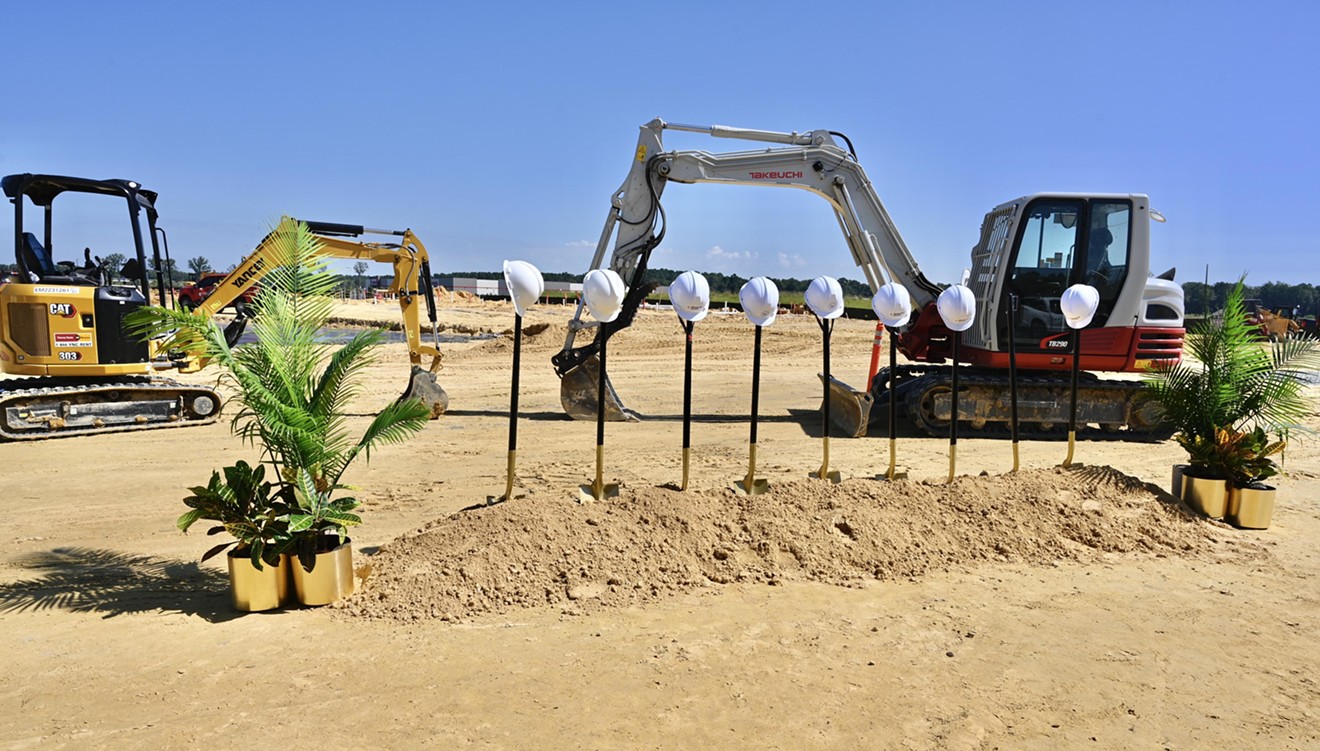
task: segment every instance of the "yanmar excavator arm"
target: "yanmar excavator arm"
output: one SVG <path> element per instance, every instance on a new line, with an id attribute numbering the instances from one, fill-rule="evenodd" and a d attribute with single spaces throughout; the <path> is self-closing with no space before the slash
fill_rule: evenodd
<path id="1" fill-rule="evenodd" d="M 394 274 L 389 291 L 399 300 L 412 371 L 408 388 L 400 398 L 419 398 L 431 408 L 433 418 L 443 414 L 449 404 L 447 395 L 437 382 L 435 374 L 441 369 L 436 310 L 428 253 L 422 242 L 411 230 L 383 230 L 354 225 L 311 221 L 302 221 L 319 239 L 319 254 L 328 257 L 371 261 L 393 264 Z M 197 312 L 211 317 L 236 300 L 280 264 L 269 236 L 197 306 Z M 419 303 L 425 301 L 431 326 L 432 344 L 422 343 Z M 397 236 L 398 242 L 365 242 L 347 239 L 364 234 Z M 197 358 L 181 368 L 181 372 L 196 371 L 207 363 Z M 244 313 L 240 305 L 238 319 L 240 329 Z M 429 357 L 429 366 L 423 370 L 422 362 Z"/>
<path id="2" fill-rule="evenodd" d="M 825 130 L 785 133 L 714 126 L 680 125 L 656 119 L 642 126 L 629 177 L 615 194 L 590 268 L 600 268 L 611 237 L 617 235 L 610 264 L 629 284 L 624 311 L 615 322 L 603 326 L 582 321 L 582 302 L 570 324 L 564 349 L 552 359 L 561 381 L 561 400 L 567 413 L 578 419 L 594 419 L 596 399 L 595 358 L 600 339 L 630 325 L 637 307 L 650 291 L 642 282 L 650 254 L 663 240 L 665 219 L 659 199 L 667 182 L 728 184 L 798 188 L 815 193 L 831 204 L 853 258 L 874 291 L 890 279 L 905 286 L 920 309 L 935 300 L 941 288 L 925 277 L 902 239 L 851 148 L 842 148 L 835 137 L 848 141 L 840 134 Z M 724 153 L 697 151 L 663 151 L 662 132 L 667 129 L 708 134 L 712 136 L 773 143 L 783 147 Z M 610 419 L 634 419 L 609 387 L 607 412 Z M 598 326 L 597 338 L 590 345 L 573 349 L 576 332 Z"/>

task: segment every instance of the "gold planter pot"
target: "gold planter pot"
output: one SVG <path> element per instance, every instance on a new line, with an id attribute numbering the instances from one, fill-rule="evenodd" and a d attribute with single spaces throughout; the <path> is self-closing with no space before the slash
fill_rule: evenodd
<path id="1" fill-rule="evenodd" d="M 279 564 L 274 566 L 263 563 L 261 570 L 257 570 L 245 553 L 235 555 L 232 551 L 228 556 L 232 604 L 235 609 L 246 612 L 255 612 L 275 609 L 288 602 L 289 592 L 289 567 L 286 558 L 281 557 Z"/>
<path id="2" fill-rule="evenodd" d="M 295 555 L 291 559 L 291 567 L 294 588 L 299 604 L 312 606 L 331 604 L 353 593 L 354 589 L 354 574 L 352 560 L 351 540 L 346 540 L 343 544 L 330 551 L 317 554 L 312 571 L 306 571 Z"/>
<path id="3" fill-rule="evenodd" d="M 1190 475 L 1184 473 L 1182 479 L 1182 500 L 1194 510 L 1208 517 L 1216 519 L 1223 518 L 1227 509 L 1228 487 L 1227 481 L 1223 479 L 1203 478 Z"/>
<path id="4" fill-rule="evenodd" d="M 1184 472 L 1191 465 L 1185 464 L 1174 464 L 1172 468 L 1171 494 L 1177 498 L 1182 499 L 1183 495 L 1182 491 Z"/>
<path id="5" fill-rule="evenodd" d="M 1258 488 L 1230 488 L 1225 519 L 1236 527 L 1246 529 L 1268 529 L 1271 520 L 1276 491 L 1275 487 L 1266 485 Z"/>

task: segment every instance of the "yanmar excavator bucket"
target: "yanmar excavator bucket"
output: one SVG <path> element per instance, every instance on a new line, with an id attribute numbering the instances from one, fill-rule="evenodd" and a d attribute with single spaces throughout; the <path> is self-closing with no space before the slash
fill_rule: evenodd
<path id="1" fill-rule="evenodd" d="M 411 373 L 408 387 L 401 396 L 399 400 L 418 399 L 430 409 L 431 419 L 437 419 L 446 412 L 449 404 L 449 398 L 446 392 L 439 384 L 435 373 L 427 370 L 418 365 L 414 364 L 411 369 Z"/>
<path id="2" fill-rule="evenodd" d="M 831 375 L 828 379 L 821 373 L 817 374 L 830 390 L 830 420 L 836 435 L 847 437 L 861 437 L 866 435 L 874 399 L 871 393 L 854 389 Z"/>

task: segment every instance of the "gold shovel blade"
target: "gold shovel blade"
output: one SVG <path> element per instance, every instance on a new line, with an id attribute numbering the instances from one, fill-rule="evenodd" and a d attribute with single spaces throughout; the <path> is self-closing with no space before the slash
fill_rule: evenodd
<path id="1" fill-rule="evenodd" d="M 832 484 L 839 484 L 842 480 L 840 471 L 836 470 L 828 470 L 825 466 L 808 474 L 808 478 L 826 481 Z"/>
<path id="2" fill-rule="evenodd" d="M 736 482 L 731 486 L 735 493 L 749 496 L 763 494 L 769 491 L 770 488 L 768 480 L 761 478 L 754 478 L 750 476 Z"/>
<path id="3" fill-rule="evenodd" d="M 587 503 L 611 499 L 619 496 L 619 485 L 614 483 L 603 483 L 599 484 L 593 483 L 579 486 L 579 494 L 578 498 L 580 503 Z"/>

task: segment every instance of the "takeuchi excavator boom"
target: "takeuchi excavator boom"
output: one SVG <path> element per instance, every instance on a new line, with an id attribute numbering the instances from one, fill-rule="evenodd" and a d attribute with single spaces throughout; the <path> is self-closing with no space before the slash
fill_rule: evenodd
<path id="1" fill-rule="evenodd" d="M 400 398 L 418 398 L 430 408 L 433 420 L 443 414 L 448 408 L 448 395 L 437 382 L 436 373 L 442 368 L 438 337 L 436 308 L 428 253 L 422 242 L 411 230 L 389 230 L 373 229 L 357 225 L 287 219 L 285 221 L 300 221 L 318 238 L 317 254 L 327 257 L 371 261 L 392 264 L 394 273 L 389 291 L 399 302 L 412 369 L 408 387 Z M 226 277 L 216 284 L 213 292 L 196 307 L 198 314 L 213 315 L 236 301 L 278 264 L 268 237 Z M 431 329 L 432 344 L 422 342 L 419 305 L 425 301 Z M 236 321 L 227 332 L 228 339 L 236 340 L 245 319 L 245 309 L 240 304 Z M 180 370 L 185 373 L 197 370 L 208 364 L 204 358 L 193 356 Z M 366 234 L 399 238 L 392 242 L 365 242 L 351 239 Z"/>
<path id="2" fill-rule="evenodd" d="M 887 379 L 876 377 L 872 393 L 857 391 L 833 381 L 832 417 L 848 434 L 863 435 L 875 400 L 905 411 L 921 428 L 938 433 L 951 417 L 944 363 L 951 354 L 951 336 L 934 309 L 942 286 L 927 279 L 895 227 L 845 135 L 825 130 L 786 133 L 715 126 L 679 125 L 657 119 L 643 125 L 628 176 L 613 198 L 590 268 L 601 268 L 612 239 L 614 249 L 608 263 L 629 285 L 624 310 L 613 323 L 583 322 L 580 302 L 563 349 L 552 361 L 561 378 L 561 399 L 568 414 L 581 420 L 595 417 L 597 352 L 602 341 L 631 324 L 638 306 L 652 289 L 643 283 L 648 257 L 664 238 L 665 218 L 660 199 L 668 182 L 787 187 L 813 192 L 829 202 L 853 259 L 873 291 L 891 280 L 908 288 L 917 315 L 901 337 L 900 351 L 917 366 L 905 366 L 897 394 L 885 393 Z M 1150 278 L 1148 201 L 1144 195 L 1056 193 L 1027 196 L 1003 204 L 986 215 L 971 261 L 972 285 L 978 303 L 976 326 L 963 337 L 962 359 L 980 367 L 971 398 L 962 398 L 957 416 L 974 430 L 996 432 L 1006 421 L 1008 326 L 1016 335 L 1019 368 L 1028 372 L 1024 417 L 1044 436 L 1066 423 L 1066 386 L 1061 392 L 1055 374 L 1070 369 L 1063 315 L 1052 314 L 1065 287 L 1085 281 L 1100 291 L 1100 311 L 1081 338 L 1082 369 L 1138 372 L 1154 361 L 1179 359 L 1183 332 L 1183 295 L 1169 272 Z M 1158 430 L 1154 416 L 1134 399 L 1137 385 L 1130 381 L 1100 381 L 1086 386 L 1080 422 L 1096 424 L 1101 432 L 1144 437 Z M 663 149 L 664 129 L 775 144 L 771 148 L 719 153 Z M 607 381 L 607 415 L 612 419 L 634 419 Z M 577 333 L 595 327 L 595 338 L 589 345 L 573 348 Z"/>

